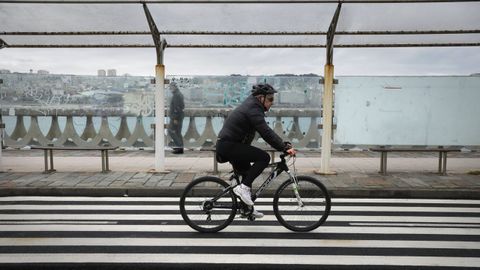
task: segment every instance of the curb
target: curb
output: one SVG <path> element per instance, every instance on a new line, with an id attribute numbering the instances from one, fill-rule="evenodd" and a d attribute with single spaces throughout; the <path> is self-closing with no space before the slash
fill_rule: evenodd
<path id="1" fill-rule="evenodd" d="M 28 188 L 0 189 L 0 196 L 65 196 L 116 197 L 180 197 L 183 191 L 183 187 L 169 187 L 160 189 L 144 188 Z M 410 189 L 340 189 L 330 188 L 329 192 L 332 198 L 405 198 L 428 199 L 480 199 L 480 190 L 473 189 L 418 189 L 414 190 Z M 263 194 L 268 197 L 273 196 L 275 189 L 267 189 Z"/>

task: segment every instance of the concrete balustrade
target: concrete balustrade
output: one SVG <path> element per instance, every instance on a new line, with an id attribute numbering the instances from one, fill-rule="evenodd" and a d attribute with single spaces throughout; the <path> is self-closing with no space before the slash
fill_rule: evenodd
<path id="1" fill-rule="evenodd" d="M 125 114 L 117 110 L 109 112 L 102 111 L 101 113 L 89 111 L 73 110 L 52 110 L 52 114 L 43 116 L 49 118 L 50 125 L 46 136 L 41 130 L 38 120 L 39 114 L 34 110 L 16 110 L 14 127 L 6 128 L 14 131 L 9 134 L 5 133 L 4 141 L 7 147 L 20 148 L 30 145 L 37 145 L 46 146 L 50 144 L 57 146 L 80 146 L 85 147 L 105 144 L 105 143 L 122 148 L 154 148 L 154 133 L 151 126 L 147 124 L 143 116 Z M 266 116 L 274 119 L 273 128 L 283 139 L 293 142 L 297 148 L 316 148 L 320 147 L 321 135 L 317 124 L 320 113 L 319 108 L 306 109 L 272 109 Z M 189 108 L 184 110 L 187 129 L 183 131 L 185 147 L 194 148 L 212 146 L 216 143 L 216 134 L 213 123 L 220 118 L 222 123 L 232 109 L 225 109 L 209 108 L 205 109 L 197 108 Z M 82 130 L 77 132 L 73 117 L 82 117 L 87 118 Z M 300 130 L 299 117 L 309 118 L 310 122 L 308 130 L 304 133 Z M 115 133 L 111 129 L 109 120 L 117 121 L 120 117 L 120 123 Z M 257 134 L 253 144 L 260 147 L 266 144 Z M 97 131 L 94 124 L 94 117 L 101 117 L 100 126 Z M 127 121 L 132 117 L 136 118 L 133 131 L 129 126 Z M 199 129 L 197 124 L 200 119 L 205 119 L 205 127 Z M 65 118 L 65 126 L 62 132 L 59 117 Z M 24 118 L 30 119 L 30 125 L 26 128 Z M 165 134 L 166 143 L 170 141 L 169 135 Z M 284 118 L 289 118 L 288 123 Z M 11 126 L 13 121 L 9 121 Z"/>

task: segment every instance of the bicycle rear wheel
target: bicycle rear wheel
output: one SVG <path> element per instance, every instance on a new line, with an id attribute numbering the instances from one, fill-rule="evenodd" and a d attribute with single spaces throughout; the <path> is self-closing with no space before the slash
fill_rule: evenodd
<path id="1" fill-rule="evenodd" d="M 236 214 L 237 205 L 235 195 L 228 189 L 229 185 L 224 181 L 215 177 L 208 176 L 198 178 L 189 184 L 185 189 L 180 199 L 180 212 L 185 222 L 192 228 L 200 232 L 217 232 L 228 226 L 233 220 Z"/>
<path id="2" fill-rule="evenodd" d="M 306 176 L 297 176 L 298 184 L 298 190 L 300 201 L 298 200 L 294 190 L 294 182 L 290 179 L 280 185 L 275 194 L 273 205 L 274 207 L 274 212 L 279 222 L 287 228 L 293 231 L 303 232 L 310 231 L 315 229 L 325 222 L 330 212 L 330 197 L 326 188 L 321 182 L 314 178 Z"/>

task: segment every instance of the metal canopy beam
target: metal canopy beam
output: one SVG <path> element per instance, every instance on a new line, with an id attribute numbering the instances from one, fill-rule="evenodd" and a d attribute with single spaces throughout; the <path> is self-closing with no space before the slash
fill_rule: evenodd
<path id="1" fill-rule="evenodd" d="M 358 0 L 310 0 L 255 0 L 179 0 L 175 1 L 167 0 L 145 0 L 141 1 L 137 0 L 126 0 L 122 1 L 114 0 L 109 1 L 95 0 L 86 0 L 82 1 L 78 0 L 3 0 L 2 3 L 15 3 L 38 4 L 141 4 L 145 3 L 154 4 L 292 4 L 290 3 L 303 4 L 328 3 L 352 3 L 356 4 L 369 3 L 432 3 L 455 2 L 475 2 L 479 0 L 362 0 L 364 1 Z"/>
<path id="2" fill-rule="evenodd" d="M 280 35 L 284 36 L 293 35 L 293 36 L 302 35 L 308 36 L 309 35 L 327 35 L 328 32 L 319 31 L 315 32 L 305 32 L 277 31 L 257 32 L 253 31 L 249 32 L 233 31 L 159 31 L 159 35 L 233 35 L 231 36 L 240 35 L 267 35 L 265 36 L 274 35 Z M 336 31 L 334 35 L 431 35 L 454 34 L 479 34 L 480 30 L 428 30 L 426 31 Z M 19 31 L 9 32 L 5 31 L 0 33 L 0 35 L 36 36 L 65 35 L 65 36 L 74 35 L 133 35 L 151 35 L 151 32 L 143 31 L 76 31 L 54 32 L 27 32 Z"/>
<path id="3" fill-rule="evenodd" d="M 327 43 L 326 48 L 327 46 L 326 55 L 326 61 L 328 65 L 332 65 L 333 63 L 333 44 L 336 28 L 338 21 L 341 9 L 341 4 L 340 2 L 337 6 L 337 7 L 331 22 L 329 28 L 327 35 Z"/>
<path id="4" fill-rule="evenodd" d="M 159 32 L 157 27 L 152 16 L 148 9 L 147 5 L 144 2 L 143 6 L 148 23 L 155 46 L 156 50 L 157 60 L 157 64 L 159 65 L 163 64 L 163 56 L 164 50 L 167 45 L 166 40 L 161 38 L 160 32 Z"/>
<path id="5" fill-rule="evenodd" d="M 0 39 L 0 49 L 2 49 L 8 47 L 8 45 L 4 40 Z"/>
<path id="6" fill-rule="evenodd" d="M 233 44 L 223 45 L 219 44 L 215 45 L 205 44 L 168 44 L 167 48 L 326 48 L 326 45 L 318 44 L 312 44 L 308 45 L 302 44 L 271 44 L 253 45 Z M 469 47 L 480 46 L 480 43 L 419 43 L 397 44 L 338 44 L 334 46 L 337 48 L 394 48 L 417 47 Z M 8 45 L 4 43 L 9 48 L 156 48 L 156 45 L 144 44 L 120 44 L 113 45 L 95 44 L 81 45 L 75 44 L 63 44 L 65 45 L 53 44 L 38 45 L 24 44 Z"/>

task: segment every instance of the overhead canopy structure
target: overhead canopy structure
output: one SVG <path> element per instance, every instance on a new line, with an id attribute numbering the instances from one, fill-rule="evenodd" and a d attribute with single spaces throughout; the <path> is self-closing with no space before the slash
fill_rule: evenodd
<path id="1" fill-rule="evenodd" d="M 142 5 L 147 4 L 160 33 L 166 38 L 169 47 L 306 47 L 323 48 L 327 46 L 326 36 L 338 5 L 343 3 L 338 19 L 333 47 L 395 47 L 418 46 L 480 46 L 480 3 L 476 1 L 314 1 L 162 1 L 56 1 L 52 0 L 24 1 L 23 0 L 0 2 L 0 37 L 4 42 L 6 47 L 18 48 L 55 47 L 154 47 L 149 28 Z"/>
<path id="2" fill-rule="evenodd" d="M 132 48 L 155 47 L 157 51 L 157 75 L 157 89 L 163 89 L 163 50 L 167 48 L 326 48 L 326 59 L 323 104 L 324 115 L 322 147 L 322 172 L 328 173 L 331 141 L 331 117 L 333 70 L 333 48 L 400 47 L 480 46 L 480 1 L 430 0 L 366 1 L 356 0 L 346 1 L 244 0 L 221 1 L 217 0 L 143 1 L 118 1 L 32 0 L 0 1 L 0 48 Z M 163 90 L 156 98 L 156 105 L 158 134 L 163 134 Z M 160 145 L 158 136 L 156 141 L 160 148 L 156 148 L 156 159 L 162 159 L 161 163 L 156 170 L 162 170 L 164 156 L 157 156 L 157 152 L 163 152 L 163 139 Z"/>

